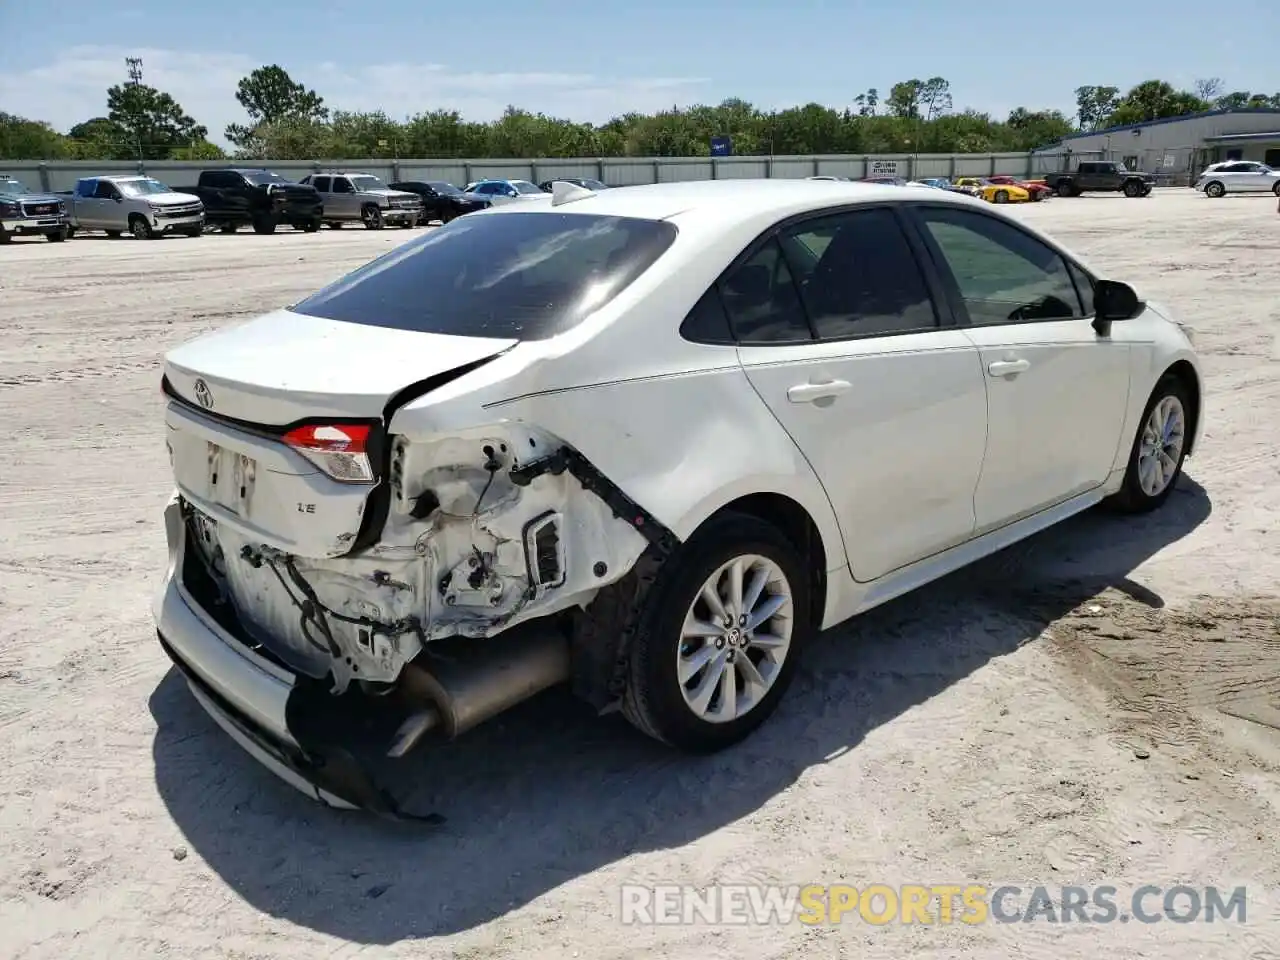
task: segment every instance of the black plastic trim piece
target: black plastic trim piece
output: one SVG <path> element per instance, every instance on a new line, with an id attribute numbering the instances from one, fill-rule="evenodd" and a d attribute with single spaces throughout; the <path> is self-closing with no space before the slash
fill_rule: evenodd
<path id="1" fill-rule="evenodd" d="M 628 496 L 615 484 L 578 452 L 564 445 L 550 455 L 514 468 L 508 473 L 515 486 L 525 486 L 544 474 L 559 475 L 567 471 L 588 491 L 600 498 L 610 509 L 614 515 L 634 528 L 665 556 L 674 551 L 681 543 L 674 533 Z"/>

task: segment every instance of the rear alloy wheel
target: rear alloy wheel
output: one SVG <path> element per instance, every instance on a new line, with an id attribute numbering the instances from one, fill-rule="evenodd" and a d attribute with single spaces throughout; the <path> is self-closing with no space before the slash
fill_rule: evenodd
<path id="1" fill-rule="evenodd" d="M 1130 513 L 1143 513 L 1157 508 L 1171 495 L 1182 469 L 1190 428 L 1191 400 L 1185 383 L 1177 376 L 1167 375 L 1159 381 L 1148 402 L 1131 450 L 1129 461 L 1121 490 L 1109 500 L 1109 504 Z"/>
<path id="2" fill-rule="evenodd" d="M 1220 181 L 1213 181 L 1205 186 L 1204 191 L 1207 196 L 1213 198 L 1221 198 L 1225 193 L 1225 187 Z"/>
<path id="3" fill-rule="evenodd" d="M 376 206 L 371 204 L 364 207 L 361 212 L 361 218 L 366 229 L 375 230 L 383 229 L 384 223 L 380 209 Z"/>
<path id="4" fill-rule="evenodd" d="M 793 675 L 799 651 L 810 625 L 808 582 L 802 562 L 787 539 L 776 528 L 751 515 L 726 514 L 711 521 L 665 563 L 644 600 L 629 654 L 629 671 L 623 709 L 630 722 L 646 734 L 687 752 L 709 753 L 743 740 L 775 710 Z"/>
<path id="5" fill-rule="evenodd" d="M 1143 195 L 1143 185 L 1135 181 L 1127 181 L 1123 187 L 1123 192 L 1126 197 L 1131 198 L 1137 198 Z"/>
<path id="6" fill-rule="evenodd" d="M 139 215 L 130 216 L 129 225 L 130 233 L 135 239 L 144 240 L 154 239 L 156 235 L 145 218 Z"/>

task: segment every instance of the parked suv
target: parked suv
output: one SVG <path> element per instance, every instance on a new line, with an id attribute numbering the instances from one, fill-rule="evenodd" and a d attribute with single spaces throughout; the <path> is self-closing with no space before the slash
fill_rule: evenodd
<path id="1" fill-rule="evenodd" d="M 56 195 L 31 193 L 21 181 L 14 177 L 0 173 L 0 244 L 8 243 L 13 236 L 44 236 L 51 242 L 61 242 L 69 236 L 65 201 Z"/>
<path id="2" fill-rule="evenodd" d="M 127 231 L 139 239 L 155 239 L 167 233 L 177 233 L 197 237 L 203 233 L 205 213 L 201 200 L 188 194 L 176 192 L 167 185 L 148 176 L 103 176 L 78 179 L 75 190 L 66 195 L 71 233 L 100 229 L 111 237 L 117 237 Z"/>
<path id="3" fill-rule="evenodd" d="M 1263 163 L 1248 161 L 1231 161 L 1210 164 L 1195 182 L 1195 188 L 1214 198 L 1221 197 L 1227 193 L 1246 192 L 1272 192 L 1280 197 L 1280 172 Z"/>
<path id="4" fill-rule="evenodd" d="M 417 224 L 422 212 L 422 200 L 411 192 L 392 189 L 376 176 L 362 173 L 335 172 L 309 175 L 300 181 L 317 190 L 323 200 L 325 222 L 333 229 L 339 228 L 347 221 L 362 221 L 367 229 L 382 229 L 385 224 L 396 224 L 409 229 Z"/>

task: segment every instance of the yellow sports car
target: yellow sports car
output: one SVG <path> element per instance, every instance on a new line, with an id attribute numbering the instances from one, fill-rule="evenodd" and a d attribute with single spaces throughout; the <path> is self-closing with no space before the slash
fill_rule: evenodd
<path id="1" fill-rule="evenodd" d="M 994 183 L 984 178 L 968 177 L 961 177 L 954 182 L 958 186 L 965 186 L 977 189 L 978 195 L 988 202 L 997 203 L 1006 203 L 1027 202 L 1032 199 L 1029 191 L 1016 185 L 1001 183 Z"/>

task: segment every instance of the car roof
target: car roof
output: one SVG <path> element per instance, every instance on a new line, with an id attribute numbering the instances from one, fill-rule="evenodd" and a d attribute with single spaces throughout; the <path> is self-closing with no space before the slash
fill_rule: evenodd
<path id="1" fill-rule="evenodd" d="M 832 206 L 904 199 L 902 187 L 871 183 L 760 178 L 707 181 L 686 181 L 617 187 L 554 207 L 555 212 L 624 216 L 660 220 L 676 216 L 722 218 L 726 223 L 753 220 L 763 215 L 772 215 L 780 218 Z M 527 203 L 503 205 L 483 211 L 482 215 L 521 215 L 554 209 L 549 195 Z M 972 202 L 962 195 L 938 194 L 929 201 L 964 205 Z"/>

